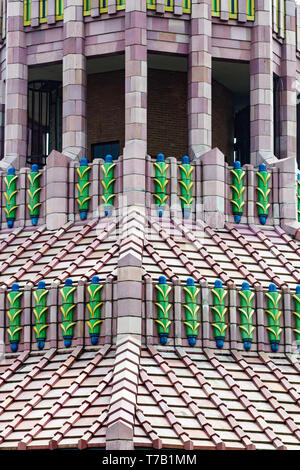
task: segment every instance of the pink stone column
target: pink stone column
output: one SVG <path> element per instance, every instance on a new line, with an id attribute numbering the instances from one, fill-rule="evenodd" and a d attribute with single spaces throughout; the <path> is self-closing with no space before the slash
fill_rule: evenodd
<path id="1" fill-rule="evenodd" d="M 143 0 L 130 0 L 126 2 L 125 21 L 125 143 L 123 165 L 123 192 L 129 206 L 133 205 L 144 206 L 145 202 L 145 160 L 147 149 L 147 57 L 146 2 Z"/>
<path id="2" fill-rule="evenodd" d="M 4 116 L 5 110 L 5 83 L 3 79 L 1 79 L 0 82 L 0 158 L 4 158 L 4 129 L 5 123 L 4 119 L 5 115 Z"/>
<path id="3" fill-rule="evenodd" d="M 191 158 L 196 158 L 211 149 L 212 137 L 212 123 L 211 114 L 212 92 L 212 84 L 211 37 L 212 33 L 211 14 L 211 0 L 192 0 L 191 23 L 191 32 L 189 48 L 188 96 L 188 125 L 189 153 Z"/>
<path id="4" fill-rule="evenodd" d="M 281 68 L 281 76 L 283 88 L 281 95 L 281 125 L 280 148 L 280 158 L 292 157 L 296 157 L 296 146 L 297 148 L 296 135 L 297 118 L 296 105 L 297 98 L 296 87 L 297 78 L 296 61 L 296 6 L 294 1 L 286 0 L 285 3 L 285 25 L 286 25 L 284 42 L 282 47 Z"/>
<path id="5" fill-rule="evenodd" d="M 255 21 L 252 30 L 251 59 L 250 62 L 250 108 L 251 162 L 254 165 L 273 156 L 273 78 L 272 55 L 272 9 L 270 1 L 255 0 Z"/>
<path id="6" fill-rule="evenodd" d="M 86 96 L 86 61 L 84 47 L 85 41 L 84 32 L 83 11 L 82 0 L 65 0 L 64 9 L 64 33 L 63 56 L 63 132 L 62 139 L 63 153 L 73 159 L 79 159 L 86 156 L 87 148 Z"/>
<path id="7" fill-rule="evenodd" d="M 17 169 L 25 165 L 27 141 L 26 137 L 27 133 L 27 102 L 28 72 L 26 52 L 26 41 L 23 24 L 23 1 L 19 0 L 8 0 L 7 7 L 7 32 L 6 47 L 7 51 L 6 60 L 6 90 L 5 127 L 5 159 L 7 163 L 13 163 Z"/>

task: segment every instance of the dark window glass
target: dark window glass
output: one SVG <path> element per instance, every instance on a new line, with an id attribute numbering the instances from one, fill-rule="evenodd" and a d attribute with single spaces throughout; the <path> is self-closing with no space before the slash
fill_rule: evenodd
<path id="1" fill-rule="evenodd" d="M 112 142 L 107 142 L 103 143 L 95 144 L 92 145 L 92 159 L 96 158 L 100 158 L 104 159 L 106 155 L 110 154 L 111 156 L 112 154 L 113 159 L 117 159 L 119 157 L 120 153 L 120 142 L 118 141 L 114 141 Z"/>

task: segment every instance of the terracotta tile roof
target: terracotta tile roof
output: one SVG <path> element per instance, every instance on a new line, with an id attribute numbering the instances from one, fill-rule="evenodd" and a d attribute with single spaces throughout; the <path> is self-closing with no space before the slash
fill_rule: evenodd
<path id="1" fill-rule="evenodd" d="M 65 349 L 57 337 L 48 343 L 44 352 L 36 350 L 6 354 L 0 365 L 0 449 L 70 448 L 104 447 L 118 435 L 140 447 L 198 449 L 298 449 L 300 441 L 300 371 L 299 356 L 286 352 L 285 344 L 280 344 L 279 353 L 265 353 L 259 345 L 266 344 L 264 326 L 257 315 L 257 331 L 252 350 L 246 353 L 230 339 L 222 351 L 214 349 L 208 341 L 209 320 L 205 319 L 200 344 L 194 348 L 186 347 L 186 338 L 173 334 L 167 347 L 157 346 L 158 338 L 151 334 L 145 321 L 143 346 L 133 338 L 126 338 L 116 345 L 111 345 L 115 318 L 116 303 L 111 302 L 105 314 L 110 323 L 105 325 L 100 347 L 88 346 L 87 338 L 76 337 L 75 348 Z M 224 229 L 217 230 L 199 222 L 173 218 L 169 221 L 145 217 L 145 236 L 128 234 L 119 246 L 118 220 L 114 223 L 105 220 L 69 223 L 56 232 L 48 231 L 45 227 L 20 229 L 0 234 L 0 285 L 9 288 L 14 281 L 34 288 L 39 280 L 45 280 L 48 287 L 60 285 L 70 276 L 79 288 L 97 274 L 102 282 L 115 277 L 121 256 L 141 257 L 146 287 L 150 292 L 161 273 L 177 288 L 190 276 L 203 287 L 212 286 L 216 278 L 221 279 L 227 288 L 240 287 L 245 280 L 259 292 L 273 282 L 283 291 L 294 290 L 300 279 L 300 244 L 278 227 L 243 225 L 226 225 Z M 153 315 L 147 314 L 150 301 L 146 299 L 144 316 L 153 323 Z M 282 343 L 286 343 L 291 325 L 284 326 Z M 174 315 L 176 332 L 181 331 L 176 311 Z M 135 225 L 143 225 L 143 218 L 139 216 Z M 114 286 L 110 285 L 111 293 L 104 295 L 114 297 Z M 57 331 L 57 324 L 52 323 L 49 330 Z M 24 341 L 22 347 L 31 346 L 30 340 Z"/>
<path id="2" fill-rule="evenodd" d="M 251 286 L 260 286 L 267 287 L 271 281 L 281 288 L 294 288 L 300 281 L 300 268 L 299 263 L 300 243 L 290 237 L 279 228 L 238 225 L 234 226 L 227 224 L 224 230 L 215 230 L 203 223 L 197 223 L 187 220 L 183 222 L 173 218 L 170 223 L 161 222 L 157 219 L 149 218 L 147 222 L 150 235 L 146 234 L 143 249 L 143 270 L 156 280 L 162 273 L 170 280 L 184 280 L 191 275 L 198 283 L 206 279 L 211 285 L 217 277 L 227 286 L 240 286 L 243 281 L 247 280 Z M 13 282 L 35 285 L 43 278 L 48 284 L 54 281 L 60 284 L 68 277 L 72 277 L 73 281 L 88 280 L 96 273 L 103 280 L 109 274 L 113 274 L 119 255 L 118 233 L 116 229 L 117 224 L 102 219 L 98 221 L 68 223 L 56 232 L 47 231 L 45 227 L 34 230 L 27 228 L 11 232 L 0 242 L 0 283 L 10 287 Z"/>
<path id="3" fill-rule="evenodd" d="M 300 440 L 299 373 L 287 356 L 279 355 L 229 353 L 205 349 L 201 350 L 152 346 L 140 348 L 129 338 L 116 347 L 91 348 L 85 349 L 78 347 L 71 351 L 51 349 L 44 354 L 20 354 L 16 360 L 7 359 L 6 371 L 1 374 L 0 449 L 48 448 L 52 449 L 71 447 L 83 449 L 89 447 L 103 447 L 109 438 L 108 426 L 115 422 L 120 426 L 120 420 L 133 430 L 133 440 L 136 447 L 200 449 L 298 449 Z M 11 376 L 12 366 L 15 371 Z"/>

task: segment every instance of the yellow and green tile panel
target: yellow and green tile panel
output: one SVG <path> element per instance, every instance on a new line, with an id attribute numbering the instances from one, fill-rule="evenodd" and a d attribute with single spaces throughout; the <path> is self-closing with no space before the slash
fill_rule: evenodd
<path id="1" fill-rule="evenodd" d="M 46 23 L 47 21 L 47 0 L 40 0 L 40 23 Z"/>
<path id="2" fill-rule="evenodd" d="M 40 0 L 39 5 L 39 18 L 40 24 L 47 23 L 47 0 Z M 30 26 L 31 22 L 31 0 L 24 0 L 24 26 Z M 63 0 L 56 0 L 56 20 L 62 20 L 63 18 L 64 5 Z"/>
<path id="3" fill-rule="evenodd" d="M 30 25 L 31 21 L 31 1 L 29 0 L 24 0 L 24 26 Z"/>
<path id="4" fill-rule="evenodd" d="M 91 0 L 83 0 L 83 15 L 88 17 L 91 13 Z M 108 0 L 99 0 L 100 13 L 107 13 L 108 11 Z M 124 10 L 125 8 L 125 0 L 116 0 L 116 8 L 119 12 L 119 10 Z"/>
<path id="5" fill-rule="evenodd" d="M 228 0 L 229 2 L 229 18 L 236 19 L 238 18 L 238 0 Z M 211 10 L 213 18 L 214 17 L 220 17 L 221 8 L 220 7 L 220 0 L 212 0 Z M 247 19 L 250 20 L 254 20 L 254 0 L 247 0 Z"/>
<path id="6" fill-rule="evenodd" d="M 184 13 L 191 13 L 191 0 L 182 0 L 183 12 Z M 173 12 L 174 10 L 174 0 L 165 0 L 165 11 L 168 12 Z M 152 10 L 156 10 L 156 0 L 147 0 L 147 9 Z"/>

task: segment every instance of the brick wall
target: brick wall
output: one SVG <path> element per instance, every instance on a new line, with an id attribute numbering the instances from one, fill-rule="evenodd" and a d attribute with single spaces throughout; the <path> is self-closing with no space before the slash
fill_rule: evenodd
<path id="1" fill-rule="evenodd" d="M 212 148 L 217 147 L 225 154 L 227 162 L 233 160 L 233 148 L 234 126 L 234 105 L 232 92 L 216 81 L 213 81 L 212 94 Z"/>
<path id="2" fill-rule="evenodd" d="M 187 76 L 186 72 L 166 71 L 150 69 L 148 71 L 148 155 L 155 156 L 159 153 L 163 153 L 168 157 L 180 158 L 187 153 L 188 134 L 187 129 Z"/>
<path id="3" fill-rule="evenodd" d="M 124 86 L 125 80 L 124 75 L 124 71 L 114 71 L 110 72 L 88 75 L 87 86 L 87 124 L 88 158 L 91 158 L 91 148 L 92 144 L 100 143 L 119 140 L 121 153 L 123 149 L 125 137 L 125 99 Z"/>
<path id="4" fill-rule="evenodd" d="M 159 153 L 164 153 L 167 157 L 172 156 L 180 158 L 187 153 L 188 134 L 187 129 L 187 73 L 181 72 L 149 69 L 148 74 L 148 154 L 154 157 Z M 125 115 L 124 110 L 124 71 L 115 71 L 103 73 L 88 75 L 87 119 L 88 129 L 88 157 L 91 158 L 91 145 L 98 143 L 119 140 L 121 152 L 124 146 Z M 234 113 L 232 92 L 214 80 L 213 87 L 213 101 L 212 105 L 213 119 L 213 147 L 218 147 L 228 157 L 233 155 L 233 131 Z"/>

